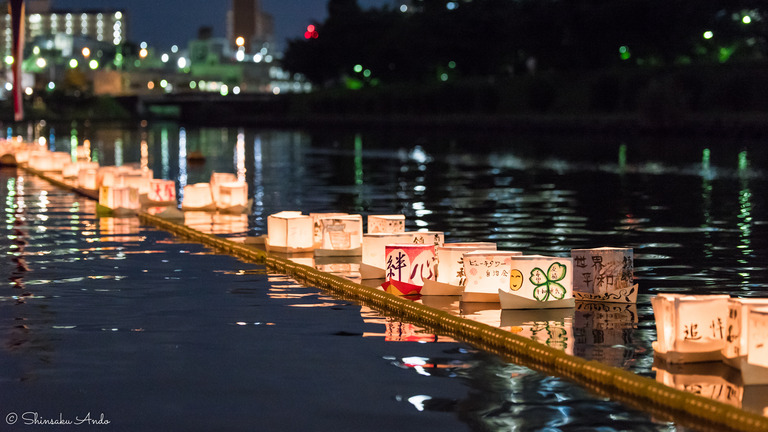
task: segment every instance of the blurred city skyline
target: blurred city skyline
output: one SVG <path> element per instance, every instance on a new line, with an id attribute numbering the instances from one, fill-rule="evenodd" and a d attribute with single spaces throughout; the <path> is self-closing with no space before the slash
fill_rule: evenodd
<path id="1" fill-rule="evenodd" d="M 174 44 L 184 46 L 189 41 L 196 38 L 200 28 L 207 26 L 212 28 L 214 37 L 225 37 L 227 13 L 231 6 L 231 0 L 167 0 L 159 2 L 155 0 L 52 0 L 51 6 L 58 9 L 118 9 L 126 11 L 129 16 L 129 40 L 138 43 L 144 41 L 153 46 L 166 50 Z M 283 49 L 288 38 L 301 38 L 308 24 L 323 21 L 327 16 L 327 0 L 261 0 L 261 10 L 273 16 L 275 42 Z M 397 0 L 358 0 L 358 4 L 363 8 L 379 7 L 401 3 Z"/>

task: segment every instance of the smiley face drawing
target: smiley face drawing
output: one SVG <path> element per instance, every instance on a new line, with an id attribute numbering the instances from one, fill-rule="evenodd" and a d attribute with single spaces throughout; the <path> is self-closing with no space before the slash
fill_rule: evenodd
<path id="1" fill-rule="evenodd" d="M 512 269 L 510 272 L 510 289 L 513 291 L 518 291 L 522 287 L 523 281 L 523 276 L 520 271 L 516 269 Z"/>

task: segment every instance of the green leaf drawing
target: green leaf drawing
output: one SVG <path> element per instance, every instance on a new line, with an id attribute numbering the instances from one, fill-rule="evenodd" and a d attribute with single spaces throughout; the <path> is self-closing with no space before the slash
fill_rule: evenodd
<path id="1" fill-rule="evenodd" d="M 531 272 L 529 280 L 534 286 L 533 295 L 536 300 L 541 301 L 547 301 L 551 297 L 556 300 L 564 299 L 567 290 L 558 282 L 565 278 L 567 271 L 566 266 L 558 262 L 555 262 L 551 264 L 546 273 L 541 268 L 534 268 Z"/>

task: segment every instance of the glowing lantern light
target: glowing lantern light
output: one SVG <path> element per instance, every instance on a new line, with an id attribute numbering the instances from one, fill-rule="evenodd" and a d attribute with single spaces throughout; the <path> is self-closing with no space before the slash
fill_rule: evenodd
<path id="1" fill-rule="evenodd" d="M 480 250 L 497 250 L 496 243 L 484 242 L 479 242 L 475 243 L 447 243 L 442 246 L 436 247 L 436 280 L 426 280 L 421 295 L 461 295 L 464 289 L 466 282 L 466 277 L 464 271 L 463 257 L 465 253 Z"/>
<path id="2" fill-rule="evenodd" d="M 512 257 L 523 255 L 518 251 L 500 251 L 476 251 L 466 252 L 463 256 L 463 264 L 466 283 L 462 296 L 462 302 L 499 302 L 499 290 L 510 285 L 510 261 Z"/>
<path id="3" fill-rule="evenodd" d="M 435 254 L 435 246 L 431 244 L 390 244 L 385 246 L 386 263 L 385 282 L 382 286 L 388 293 L 401 295 L 419 294 L 425 280 L 435 278 L 434 268 Z"/>
<path id="4" fill-rule="evenodd" d="M 139 197 L 139 193 L 136 188 L 128 186 L 101 186 L 99 190 L 99 205 L 105 207 L 110 210 L 115 214 L 131 214 L 136 212 L 141 207 Z"/>
<path id="5" fill-rule="evenodd" d="M 175 203 L 176 197 L 175 181 L 171 180 L 157 179 L 151 179 L 149 182 L 149 190 L 147 194 L 147 200 L 152 203 Z"/>
<path id="6" fill-rule="evenodd" d="M 321 221 L 322 218 L 342 216 L 346 216 L 349 213 L 310 213 L 309 215 L 312 220 L 313 226 L 313 243 L 315 248 L 320 248 L 323 240 L 323 229 Z"/>
<path id="7" fill-rule="evenodd" d="M 321 226 L 321 238 L 320 247 L 315 250 L 315 256 L 356 256 L 361 255 L 362 237 L 362 215 L 344 215 L 346 216 L 324 217 L 319 219 Z"/>
<path id="8" fill-rule="evenodd" d="M 768 307 L 761 307 L 759 308 L 750 309 L 748 316 L 749 334 L 748 339 L 749 343 L 748 347 L 747 364 L 754 367 L 758 367 L 763 369 L 763 379 L 760 383 L 765 383 L 766 373 L 766 368 L 768 368 L 768 344 L 765 342 L 768 341 Z"/>
<path id="9" fill-rule="evenodd" d="M 185 185 L 183 191 L 182 210 L 213 210 L 216 208 L 212 198 L 210 183 L 203 183 L 205 182 L 189 185 Z"/>
<path id="10" fill-rule="evenodd" d="M 308 215 L 304 215 L 297 211 L 284 211 L 268 216 L 267 226 L 268 230 L 266 243 L 268 250 L 273 250 L 279 252 L 303 252 L 312 250 L 313 246 L 313 241 L 312 218 Z"/>
<path id="11" fill-rule="evenodd" d="M 508 284 L 500 286 L 499 295 L 502 309 L 528 309 L 569 308 L 575 306 L 575 300 L 573 296 L 573 263 L 571 258 L 536 255 L 521 255 L 509 257 L 509 275 L 506 279 Z M 495 270 L 489 270 L 495 275 Z"/>
<path id="12" fill-rule="evenodd" d="M 369 215 L 367 219 L 367 233 L 401 233 L 405 231 L 405 215 Z"/>
<path id="13" fill-rule="evenodd" d="M 743 384 L 768 384 L 768 368 L 749 364 L 747 360 L 750 346 L 749 316 L 751 311 L 755 309 L 768 307 L 768 299 L 761 298 L 759 299 L 729 298 L 728 303 L 727 334 L 725 346 L 722 351 L 724 362 L 741 370 Z M 765 342 L 765 338 L 756 340 L 759 344 Z"/>
<path id="14" fill-rule="evenodd" d="M 652 344 L 656 355 L 669 363 L 685 363 L 721 360 L 721 351 L 725 346 L 727 333 L 726 328 L 729 295 L 702 295 L 660 294 L 651 298 L 652 305 L 656 321 L 657 341 Z"/>
<path id="15" fill-rule="evenodd" d="M 638 290 L 634 283 L 633 268 L 633 248 L 618 248 L 602 247 L 589 249 L 574 249 L 570 252 L 573 259 L 573 285 L 574 295 L 578 300 L 636 303 Z"/>
<path id="16" fill-rule="evenodd" d="M 444 233 L 436 231 L 426 231 L 422 232 L 386 233 L 368 233 L 363 235 L 362 254 L 360 269 L 362 279 L 381 279 L 385 277 L 386 260 L 385 249 L 387 244 L 405 243 L 422 244 L 440 246 L 444 244 Z"/>
<path id="17" fill-rule="evenodd" d="M 242 212 L 242 210 L 248 207 L 248 188 L 246 182 L 236 182 L 220 183 L 217 188 L 218 192 L 218 196 L 215 201 L 216 206 L 219 210 L 231 212 Z"/>
<path id="18" fill-rule="evenodd" d="M 94 168 L 85 168 L 78 171 L 77 184 L 79 188 L 90 190 L 94 190 L 98 189 L 98 185 L 97 181 L 98 177 L 98 168 Z"/>

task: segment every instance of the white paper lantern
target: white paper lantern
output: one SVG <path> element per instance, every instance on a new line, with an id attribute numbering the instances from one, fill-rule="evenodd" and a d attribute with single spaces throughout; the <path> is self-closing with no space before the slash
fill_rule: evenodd
<path id="1" fill-rule="evenodd" d="M 532 309 L 555 308 L 569 308 L 575 306 L 575 300 L 573 296 L 573 266 L 571 258 L 536 255 L 521 255 L 510 257 L 509 264 L 510 268 L 507 283 L 499 288 L 500 301 L 502 309 Z"/>
<path id="2" fill-rule="evenodd" d="M 175 182 L 174 180 L 156 179 L 149 180 L 149 189 L 147 196 L 148 201 L 155 203 L 161 203 L 176 202 L 176 193 Z"/>
<path id="3" fill-rule="evenodd" d="M 343 215 L 345 216 L 325 217 L 319 219 L 321 227 L 321 240 L 319 248 L 315 249 L 315 255 L 320 256 L 326 255 L 345 256 L 353 256 L 361 255 L 362 237 L 362 215 Z"/>
<path id="4" fill-rule="evenodd" d="M 386 258 L 385 281 L 384 287 L 388 292 L 401 295 L 418 294 L 423 286 L 425 280 L 435 278 L 434 268 L 435 256 L 435 246 L 430 244 L 409 244 L 390 244 L 385 247 Z"/>
<path id="5" fill-rule="evenodd" d="M 289 252 L 310 251 L 313 247 L 313 241 L 312 220 L 310 216 L 301 214 L 299 211 L 284 211 L 268 216 L 267 224 L 268 228 L 267 247 L 278 252 Z"/>
<path id="6" fill-rule="evenodd" d="M 573 249 L 571 253 L 574 268 L 573 277 L 574 296 L 579 300 L 636 303 L 638 290 L 634 283 L 633 268 L 633 248 L 622 248 L 602 247 L 589 249 Z"/>
<path id="7" fill-rule="evenodd" d="M 496 244 L 491 242 L 468 242 L 466 243 L 446 243 L 442 246 L 436 246 L 436 272 L 437 276 L 436 280 L 430 280 L 426 282 L 422 290 L 422 295 L 461 295 L 464 289 L 466 282 L 466 276 L 464 272 L 463 255 L 468 252 L 479 250 L 490 251 L 497 249 Z"/>
<path id="8" fill-rule="evenodd" d="M 367 233 L 400 233 L 405 232 L 405 215 L 369 215 L 367 218 Z"/>
<path id="9" fill-rule="evenodd" d="M 78 179 L 77 183 L 79 188 L 90 190 L 94 190 L 98 189 L 97 179 L 98 177 L 98 169 L 92 168 L 87 168 L 85 169 L 81 169 L 78 173 Z"/>
<path id="10" fill-rule="evenodd" d="M 464 272 L 466 276 L 466 283 L 462 297 L 463 302 L 499 302 L 499 289 L 510 285 L 511 258 L 523 254 L 518 251 L 498 251 L 474 251 L 464 253 L 463 260 Z"/>
<path id="11" fill-rule="evenodd" d="M 182 209 L 187 210 L 211 210 L 215 209 L 215 205 L 213 202 L 210 185 L 209 183 L 197 183 L 190 185 L 185 185 L 183 191 Z"/>
<path id="12" fill-rule="evenodd" d="M 656 355 L 669 363 L 685 363 L 721 360 L 721 351 L 725 346 L 727 334 L 728 295 L 696 295 L 674 294 L 660 294 L 651 298 L 652 305 L 656 322 L 657 341 L 652 344 Z"/>
<path id="13" fill-rule="evenodd" d="M 323 218 L 331 217 L 344 216 L 348 215 L 348 213 L 336 212 L 330 213 L 310 213 L 309 215 L 312 220 L 313 226 L 313 239 L 314 247 L 318 248 L 322 246 L 323 236 L 323 230 L 321 220 Z"/>
<path id="14" fill-rule="evenodd" d="M 127 214 L 134 213 L 140 209 L 139 193 L 136 188 L 128 186 L 101 186 L 99 193 L 99 204 L 111 210 L 116 214 Z"/>
<path id="15" fill-rule="evenodd" d="M 386 262 L 385 248 L 387 244 L 405 243 L 420 244 L 430 244 L 436 246 L 440 246 L 444 244 L 444 233 L 436 231 L 426 231 L 424 232 L 386 233 L 367 233 L 363 235 L 361 273 L 363 279 L 379 279 L 384 278 L 384 270 L 386 266 Z"/>
<path id="16" fill-rule="evenodd" d="M 764 298 L 730 298 L 728 301 L 727 334 L 725 346 L 722 351 L 723 359 L 727 364 L 741 370 L 743 384 L 768 384 L 768 368 L 748 363 L 749 344 L 749 316 L 751 310 L 768 307 L 768 299 Z"/>
<path id="17" fill-rule="evenodd" d="M 748 343 L 747 364 L 757 367 L 768 368 L 768 307 L 757 307 L 749 310 L 748 317 L 749 333 Z"/>
<path id="18" fill-rule="evenodd" d="M 219 192 L 213 197 L 217 208 L 224 210 L 241 210 L 247 208 L 248 198 L 248 188 L 246 182 L 235 182 L 221 183 L 211 190 L 216 190 Z"/>
<path id="19" fill-rule="evenodd" d="M 214 203 L 220 203 L 220 198 L 219 196 L 220 192 L 220 185 L 230 183 L 237 183 L 238 181 L 236 174 L 228 173 L 212 172 L 210 179 L 210 183 Z"/>

